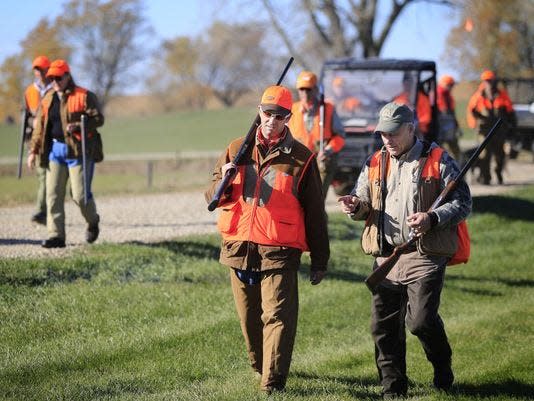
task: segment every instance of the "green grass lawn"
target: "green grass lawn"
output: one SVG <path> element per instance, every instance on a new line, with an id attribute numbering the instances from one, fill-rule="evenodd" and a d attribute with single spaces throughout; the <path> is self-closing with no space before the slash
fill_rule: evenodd
<path id="1" fill-rule="evenodd" d="M 86 247 L 70 258 L 29 260 L 0 260 L 0 400 L 265 400 L 249 368 L 231 294 L 227 270 L 217 263 L 219 240 L 214 236 L 190 237 L 152 244 L 134 243 L 121 245 L 103 244 Z M 469 223 L 472 240 L 472 257 L 469 264 L 448 269 L 441 310 L 454 352 L 454 366 L 457 380 L 451 395 L 438 394 L 431 387 L 432 371 L 416 338 L 408 336 L 408 373 L 411 380 L 410 395 L 419 400 L 527 400 L 534 394 L 534 290 L 531 250 L 534 246 L 534 186 L 511 195 L 474 198 L 475 209 Z M 362 281 L 370 270 L 371 259 L 361 253 L 358 241 L 362 227 L 336 213 L 329 220 L 332 254 L 329 275 L 322 284 L 313 288 L 307 281 L 308 259 L 304 257 L 300 285 L 300 314 L 296 346 L 286 393 L 269 398 L 276 400 L 331 400 L 380 399 L 369 326 L 370 294 Z"/>
<path id="2" fill-rule="evenodd" d="M 100 130 L 103 137 L 105 155 L 156 152 L 175 152 L 193 150 L 223 150 L 230 140 L 237 137 L 246 135 L 256 115 L 254 108 L 229 108 L 231 109 L 196 111 L 185 111 L 147 117 L 108 119 Z M 18 157 L 19 127 L 0 124 L 0 157 Z"/>

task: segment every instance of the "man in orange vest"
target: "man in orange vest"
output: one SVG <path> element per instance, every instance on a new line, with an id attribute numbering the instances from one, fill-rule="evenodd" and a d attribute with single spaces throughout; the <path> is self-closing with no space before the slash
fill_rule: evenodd
<path id="1" fill-rule="evenodd" d="M 437 91 L 437 105 L 440 115 L 440 136 L 438 139 L 439 143 L 447 149 L 460 164 L 462 157 L 458 142 L 458 137 L 462 134 L 455 113 L 455 100 L 452 94 L 452 90 L 455 85 L 455 81 L 453 77 L 449 75 L 443 75 L 438 82 Z"/>
<path id="2" fill-rule="evenodd" d="M 94 163 L 103 160 L 102 143 L 96 128 L 103 125 L 104 117 L 100 110 L 96 96 L 91 92 L 76 85 L 70 73 L 70 67 L 65 60 L 55 60 L 50 66 L 47 75 L 52 81 L 54 90 L 47 93 L 41 102 L 41 106 L 37 114 L 35 128 L 32 135 L 27 164 L 32 169 L 39 156 L 40 166 L 46 169 L 47 226 L 49 237 L 41 244 L 45 248 L 65 248 L 65 220 L 64 201 L 66 192 L 67 180 L 70 179 L 72 198 L 79 207 L 82 215 L 87 222 L 86 241 L 92 244 L 99 236 L 99 217 L 91 189 L 91 183 L 94 171 Z M 86 133 L 86 154 L 88 162 L 87 205 L 85 202 L 82 163 L 81 128 L 80 120 L 83 113 L 87 116 Z"/>
<path id="3" fill-rule="evenodd" d="M 345 134 L 343 126 L 337 115 L 333 104 L 327 101 L 322 106 L 320 101 L 316 75 L 309 71 L 302 71 L 297 78 L 296 87 L 298 91 L 299 101 L 294 103 L 291 109 L 292 115 L 289 121 L 288 126 L 294 137 L 305 145 L 316 154 L 319 162 L 323 191 L 323 197 L 326 198 L 328 190 L 337 168 L 337 154 L 343 148 L 345 141 Z"/>
<path id="4" fill-rule="evenodd" d="M 52 90 L 52 83 L 46 74 L 50 65 L 49 59 L 45 56 L 37 56 L 33 61 L 32 66 L 34 77 L 34 82 L 27 87 L 24 94 L 24 101 L 27 119 L 26 124 L 25 140 L 28 142 L 32 135 L 36 115 L 42 99 L 48 91 Z M 36 206 L 36 212 L 31 216 L 31 221 L 38 224 L 46 225 L 46 170 L 39 166 L 36 169 L 38 181 L 37 199 Z"/>
<path id="5" fill-rule="evenodd" d="M 351 116 L 359 110 L 361 106 L 361 101 L 357 98 L 346 93 L 345 81 L 342 77 L 338 76 L 332 80 L 332 96 L 330 99 L 335 106 L 338 113 L 342 116 Z"/>
<path id="6" fill-rule="evenodd" d="M 413 91 L 414 80 L 412 76 L 408 71 L 403 76 L 402 84 L 403 86 L 403 91 L 395 97 L 392 101 L 398 104 L 404 104 L 414 110 L 417 118 L 416 130 L 420 134 L 421 138 L 430 142 L 436 139 L 431 137 L 430 128 L 432 120 L 432 110 L 429 98 L 425 92 L 419 88 L 417 88 L 417 96 L 416 105 L 414 106 L 411 98 L 411 94 Z"/>
<path id="7" fill-rule="evenodd" d="M 372 334 L 375 345 L 375 356 L 384 398 L 402 397 L 407 395 L 408 379 L 406 372 L 406 345 L 405 326 L 418 337 L 423 346 L 427 358 L 434 368 L 433 385 L 440 390 L 449 390 L 454 380 L 451 362 L 452 352 L 447 339 L 443 322 L 438 312 L 446 265 L 457 249 L 458 243 L 457 225 L 470 213 L 472 203 L 469 188 L 463 180 L 446 202 L 431 212 L 426 213 L 445 187 L 460 172 L 456 162 L 441 148 L 434 143 L 423 142 L 415 136 L 413 111 L 405 105 L 389 103 L 381 109 L 376 130 L 382 137 L 384 147 L 370 157 L 360 175 L 353 193 L 339 198 L 343 212 L 355 220 L 365 220 L 365 227 L 361 239 L 363 252 L 376 257 L 374 267 L 382 264 L 396 246 L 403 244 L 413 235 L 419 238 L 415 245 L 401 256 L 383 282 L 379 284 L 372 299 Z"/>
<path id="8" fill-rule="evenodd" d="M 511 101 L 506 91 L 498 88 L 495 74 L 489 70 L 485 70 L 481 75 L 482 82 L 477 90 L 472 96 L 469 101 L 467 109 L 467 121 L 470 128 L 476 129 L 479 135 L 480 139 L 483 139 L 498 119 L 502 118 L 504 122 L 500 127 L 498 131 L 481 154 L 478 164 L 480 171 L 478 182 L 484 185 L 490 185 L 491 179 L 490 164 L 493 156 L 495 159 L 495 173 L 499 184 L 503 183 L 502 171 L 504 167 L 505 158 L 504 145 L 507 135 L 511 134 L 515 128 L 516 124 L 516 115 Z"/>
<path id="9" fill-rule="evenodd" d="M 252 368 L 261 378 L 261 389 L 268 394 L 284 389 L 289 371 L 297 325 L 298 305 L 298 293 L 297 282 L 301 253 L 310 251 L 311 263 L 310 280 L 312 285 L 319 284 L 325 275 L 330 252 L 324 203 L 321 193 L 321 183 L 317 163 L 313 153 L 293 137 L 286 124 L 291 114 L 292 97 L 290 90 L 282 86 L 271 86 L 264 91 L 259 108 L 261 122 L 256 132 L 255 139 L 239 165 L 234 165 L 232 161 L 242 145 L 244 138 L 233 140 L 214 167 L 212 185 L 206 192 L 206 199 L 209 203 L 228 168 L 237 168 L 237 174 L 219 204 L 220 212 L 218 227 L 222 237 L 220 262 L 230 267 L 230 277 L 234 299 Z"/>

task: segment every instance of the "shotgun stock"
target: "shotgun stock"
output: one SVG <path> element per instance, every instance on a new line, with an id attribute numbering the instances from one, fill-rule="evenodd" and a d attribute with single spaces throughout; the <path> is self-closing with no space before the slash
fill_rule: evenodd
<path id="1" fill-rule="evenodd" d="M 472 166 L 482 151 L 487 145 L 489 141 L 494 135 L 498 127 L 502 123 L 502 119 L 498 119 L 494 125 L 468 161 L 465 164 L 462 169 L 455 178 L 450 181 L 430 207 L 428 212 L 430 212 L 442 205 L 450 193 L 455 190 L 458 184 L 463 178 L 467 172 Z M 365 279 L 365 283 L 371 292 L 375 293 L 377 287 L 386 277 L 400 257 L 408 249 L 417 241 L 418 237 L 412 236 L 408 241 L 394 248 L 393 253 Z"/>
<path id="2" fill-rule="evenodd" d="M 22 168 L 24 148 L 25 137 L 27 128 L 28 110 L 24 107 L 22 112 L 21 119 L 21 128 L 19 145 L 18 152 L 18 161 L 17 178 L 20 179 L 22 174 Z"/>
<path id="3" fill-rule="evenodd" d="M 218 206 L 221 198 L 228 187 L 232 182 L 237 172 L 237 168 L 232 168 L 227 170 L 208 206 L 208 210 L 211 211 L 215 210 Z M 255 134 L 258 126 L 260 125 L 260 116 L 257 114 L 240 148 L 233 159 L 232 163 L 237 166 L 241 161 L 249 147 L 254 143 Z M 276 85 L 280 85 L 284 78 L 294 59 L 291 56 L 281 75 Z"/>

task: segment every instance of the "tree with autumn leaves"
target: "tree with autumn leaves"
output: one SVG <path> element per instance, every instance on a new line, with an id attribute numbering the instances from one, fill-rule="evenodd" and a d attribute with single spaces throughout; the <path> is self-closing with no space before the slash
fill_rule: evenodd
<path id="1" fill-rule="evenodd" d="M 456 3 L 460 11 L 460 16 L 457 26 L 452 29 L 448 37 L 446 50 L 447 64 L 459 71 L 466 78 L 477 78 L 481 71 L 485 69 L 490 69 L 495 71 L 499 77 L 519 78 L 517 77 L 534 78 L 534 13 L 534 0 L 458 0 Z"/>

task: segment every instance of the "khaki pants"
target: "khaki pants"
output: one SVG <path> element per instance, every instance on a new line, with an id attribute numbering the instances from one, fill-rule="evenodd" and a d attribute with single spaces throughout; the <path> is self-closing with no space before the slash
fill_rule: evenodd
<path id="1" fill-rule="evenodd" d="M 47 223 L 49 238 L 58 237 L 62 239 L 66 239 L 65 226 L 65 215 L 64 204 L 66 191 L 67 181 L 70 178 L 72 197 L 74 201 L 79 207 L 82 215 L 89 225 L 96 225 L 99 221 L 99 217 L 96 211 L 96 205 L 90 192 L 87 206 L 84 202 L 83 174 L 81 165 L 73 167 L 69 167 L 65 164 L 61 164 L 50 161 L 46 174 Z M 91 178 L 88 186 L 90 190 Z M 90 178 L 93 175 L 89 174 Z"/>
<path id="2" fill-rule="evenodd" d="M 40 166 L 38 160 L 36 163 L 36 172 L 38 180 L 38 186 L 36 204 L 36 213 L 47 213 L 46 202 L 46 169 Z"/>
<path id="3" fill-rule="evenodd" d="M 262 389 L 274 388 L 284 388 L 289 371 L 296 332 L 298 312 L 298 294 L 297 271 L 277 270 L 262 272 L 261 282 L 256 285 L 248 285 L 238 280 L 232 268 L 230 272 L 231 282 L 235 303 L 252 368 L 262 375 L 261 384 Z"/>

